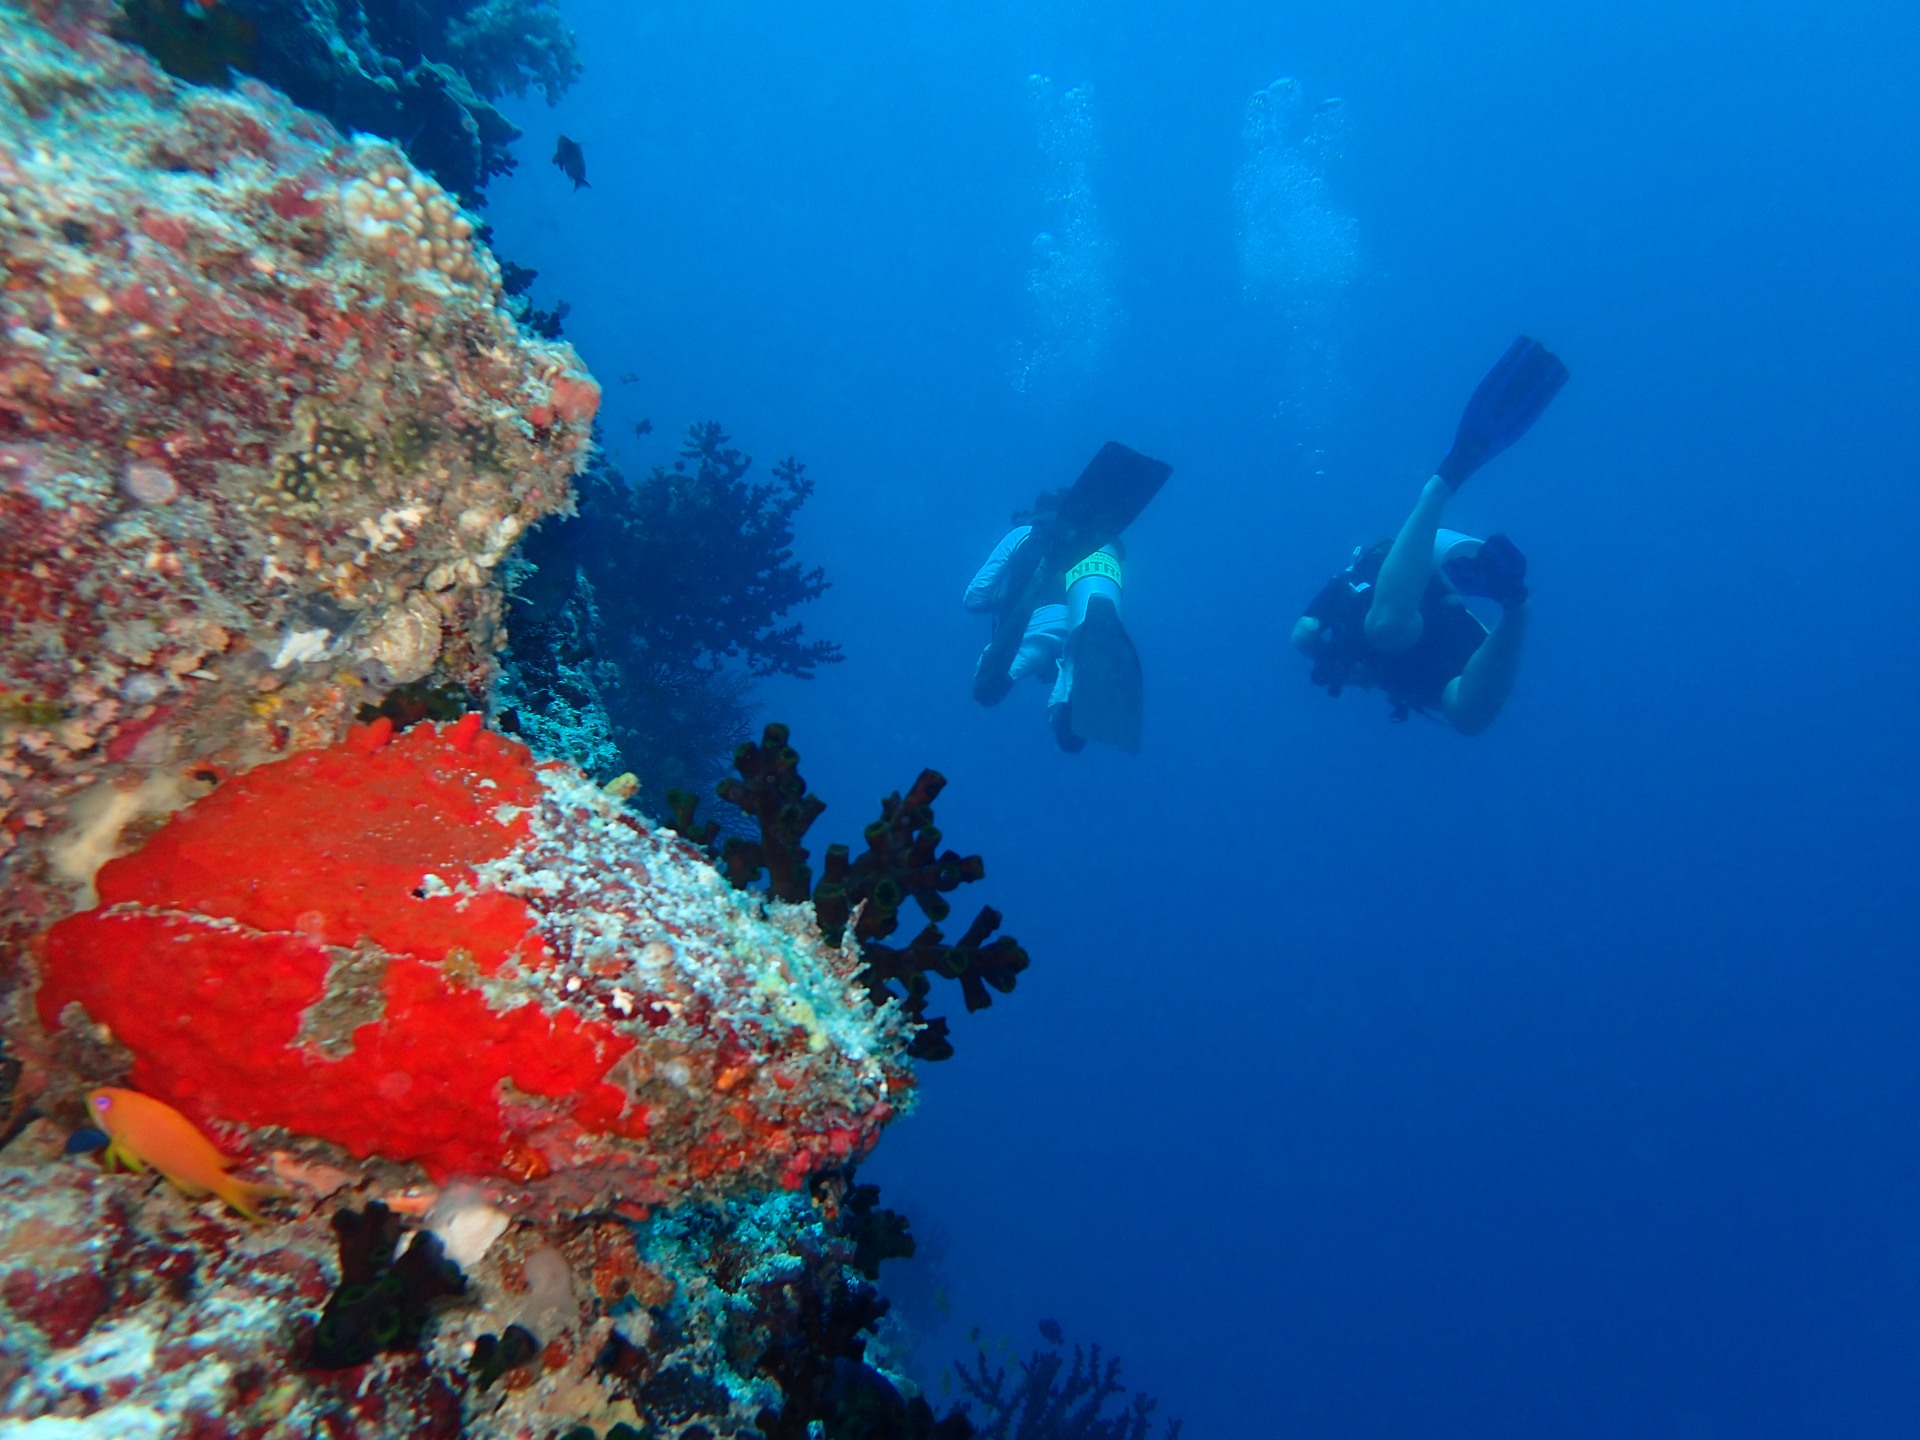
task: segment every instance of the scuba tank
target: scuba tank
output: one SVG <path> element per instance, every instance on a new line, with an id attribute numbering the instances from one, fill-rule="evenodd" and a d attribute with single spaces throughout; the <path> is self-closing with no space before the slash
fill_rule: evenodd
<path id="1" fill-rule="evenodd" d="M 1065 581 L 1070 630 L 1078 628 L 1085 620 L 1090 602 L 1097 598 L 1108 600 L 1117 614 L 1120 609 L 1122 590 L 1122 570 L 1116 544 L 1107 544 L 1083 559 L 1067 571 Z"/>

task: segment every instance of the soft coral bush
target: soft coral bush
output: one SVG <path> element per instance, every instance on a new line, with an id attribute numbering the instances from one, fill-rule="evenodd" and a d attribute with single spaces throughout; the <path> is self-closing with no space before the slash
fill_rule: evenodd
<path id="1" fill-rule="evenodd" d="M 553 0 L 233 0 L 235 11 L 252 23 L 253 43 L 231 62 L 282 90 L 297 103 L 324 114 L 343 130 L 372 133 L 401 143 L 415 163 L 469 203 L 476 202 L 489 179 L 514 168 L 509 148 L 521 133 L 493 102 L 536 88 L 554 104 L 582 70 L 575 41 Z M 138 0 L 134 10 L 171 13 L 188 9 L 177 0 Z"/>
<path id="2" fill-rule="evenodd" d="M 658 467 L 623 498 L 614 517 L 629 577 L 618 598 L 607 601 L 611 618 L 637 649 L 652 654 L 686 657 L 697 664 L 714 665 L 738 657 L 754 676 L 788 675 L 808 679 L 818 666 L 842 659 L 838 645 L 806 640 L 801 623 L 781 624 L 790 610 L 819 596 L 829 587 L 822 567 L 804 567 L 793 557 L 793 517 L 815 488 L 802 463 L 790 457 L 774 465 L 770 482 L 749 481 L 752 458 L 735 447 L 717 422 L 693 425 L 673 467 Z"/>
<path id="3" fill-rule="evenodd" d="M 967 1396 L 982 1407 L 977 1432 L 982 1440 L 1149 1440 L 1156 1400 L 1140 1393 L 1129 1394 L 1118 1378 L 1121 1364 L 1117 1358 L 1104 1358 L 1098 1344 L 1084 1350 L 1076 1343 L 1069 1365 L 1058 1348 L 1039 1349 L 1017 1363 L 1017 1374 L 1010 1376 L 1005 1367 L 991 1368 L 984 1351 L 979 1353 L 972 1370 L 956 1362 L 954 1369 Z M 1181 1422 L 1168 1420 L 1162 1440 L 1179 1440 Z"/>
<path id="4" fill-rule="evenodd" d="M 542 525 L 526 539 L 516 563 L 515 602 L 509 612 L 510 655 L 500 698 L 530 742 L 599 773 L 610 764 L 602 737 L 610 735 L 621 764 L 642 778 L 641 804 L 652 814 L 667 815 L 674 788 L 709 792 L 746 732 L 751 680 L 780 673 L 802 678 L 842 658 L 838 645 L 808 638 L 789 612 L 822 594 L 829 584 L 821 568 L 803 566 L 793 555 L 793 519 L 814 488 L 799 461 L 783 460 L 766 483 L 749 479 L 752 461 L 712 423 L 693 426 L 676 462 L 632 484 L 600 454 L 577 482 L 578 515 Z"/>

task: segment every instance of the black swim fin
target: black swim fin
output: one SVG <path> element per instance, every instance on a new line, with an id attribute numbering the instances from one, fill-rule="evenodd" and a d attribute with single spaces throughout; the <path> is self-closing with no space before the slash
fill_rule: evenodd
<path id="1" fill-rule="evenodd" d="M 1173 467 L 1111 440 L 1103 445 L 1059 504 L 1052 540 L 1065 568 L 1118 538 L 1146 507 L 1170 475 Z"/>
<path id="2" fill-rule="evenodd" d="M 1112 601 L 1101 596 L 1090 601 L 1084 618 L 1069 637 L 1066 654 L 1072 668 L 1072 683 L 1067 702 L 1072 733 L 1084 739 L 1102 743 L 1134 755 L 1140 752 L 1143 709 L 1143 680 L 1140 660 Z"/>
<path id="3" fill-rule="evenodd" d="M 1530 429 L 1570 376 L 1564 364 L 1535 340 L 1522 335 L 1479 383 L 1462 414 L 1454 444 L 1435 471 L 1455 490 L 1482 465 L 1508 448 Z"/>

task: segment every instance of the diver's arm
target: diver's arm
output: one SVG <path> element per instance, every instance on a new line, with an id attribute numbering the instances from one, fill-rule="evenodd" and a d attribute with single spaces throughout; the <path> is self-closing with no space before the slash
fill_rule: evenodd
<path id="1" fill-rule="evenodd" d="M 1523 598 L 1503 608 L 1501 616 L 1484 641 L 1469 658 L 1461 674 L 1449 682 L 1442 694 L 1442 709 L 1452 727 L 1467 736 L 1481 734 L 1497 717 L 1512 693 L 1530 614 L 1530 603 Z"/>
<path id="2" fill-rule="evenodd" d="M 1022 525 L 1009 532 L 999 543 L 968 585 L 962 602 L 965 609 L 975 613 L 991 613 L 998 609 L 1004 597 L 1006 568 L 1013 553 L 1031 532 L 1032 527 Z"/>
<path id="3" fill-rule="evenodd" d="M 1419 608 L 1432 572 L 1436 530 L 1453 489 L 1437 474 L 1428 479 L 1413 510 L 1403 524 L 1380 568 L 1365 625 L 1366 638 L 1373 648 L 1386 654 L 1404 651 L 1418 641 L 1424 627 Z"/>

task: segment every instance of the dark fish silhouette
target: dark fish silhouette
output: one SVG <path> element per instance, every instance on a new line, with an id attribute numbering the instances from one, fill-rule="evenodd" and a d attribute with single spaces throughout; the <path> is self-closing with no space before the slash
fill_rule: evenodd
<path id="1" fill-rule="evenodd" d="M 636 423 L 634 427 L 634 431 L 636 435 L 643 436 L 650 434 L 653 428 L 649 417 Z"/>
<path id="2" fill-rule="evenodd" d="M 127 0 L 110 27 L 115 37 L 142 46 L 171 76 L 195 84 L 224 87 L 233 84 L 233 70 L 250 68 L 255 61 L 257 36 L 253 21 L 220 3 L 196 3 L 192 0 Z"/>
<path id="3" fill-rule="evenodd" d="M 1058 1322 L 1051 1319 L 1043 1319 L 1038 1322 L 1038 1327 L 1044 1339 L 1053 1344 L 1057 1345 L 1064 1343 L 1064 1335 L 1061 1327 Z"/>
<path id="4" fill-rule="evenodd" d="M 620 383 L 624 384 L 635 383 L 639 377 L 634 372 L 625 372 L 619 378 Z"/>
<path id="5" fill-rule="evenodd" d="M 579 143 L 561 134 L 552 161 L 573 183 L 576 191 L 583 187 L 591 188 L 586 176 L 584 154 Z"/>

